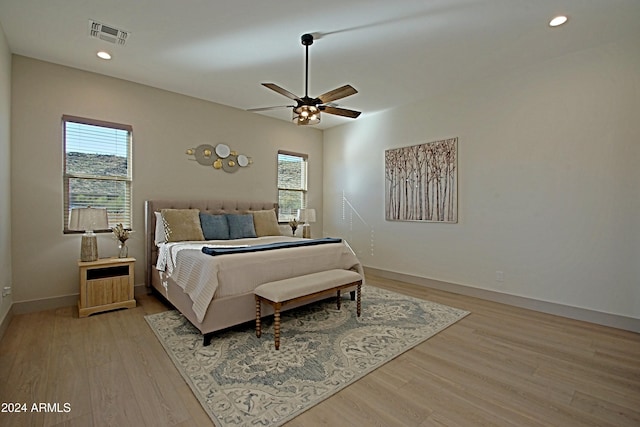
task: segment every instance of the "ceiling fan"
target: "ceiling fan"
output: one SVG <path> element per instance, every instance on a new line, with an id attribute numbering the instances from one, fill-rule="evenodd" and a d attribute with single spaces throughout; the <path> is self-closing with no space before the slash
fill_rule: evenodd
<path id="1" fill-rule="evenodd" d="M 262 85 L 296 102 L 296 105 L 288 105 L 258 108 L 249 109 L 248 111 L 263 111 L 282 108 L 293 108 L 293 121 L 299 125 L 311 125 L 320 123 L 320 113 L 323 112 L 330 114 L 356 119 L 362 112 L 338 107 L 331 104 L 334 101 L 357 93 L 357 90 L 350 85 L 345 85 L 314 98 L 308 97 L 309 46 L 313 44 L 314 38 L 312 34 L 305 34 L 301 36 L 302 45 L 304 45 L 306 50 L 305 75 L 305 97 L 299 97 L 277 85 L 273 83 L 262 83 Z"/>

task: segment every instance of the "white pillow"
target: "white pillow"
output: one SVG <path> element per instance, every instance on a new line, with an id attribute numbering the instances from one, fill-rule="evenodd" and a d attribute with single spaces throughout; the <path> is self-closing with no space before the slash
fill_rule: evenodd
<path id="1" fill-rule="evenodd" d="M 155 232 L 154 243 L 159 246 L 167 241 L 166 234 L 161 213 L 162 212 L 154 212 L 156 221 L 155 228 Z"/>

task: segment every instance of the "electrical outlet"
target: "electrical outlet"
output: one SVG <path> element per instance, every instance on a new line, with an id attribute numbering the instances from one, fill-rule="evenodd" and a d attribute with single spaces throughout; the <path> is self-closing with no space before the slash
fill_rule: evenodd
<path id="1" fill-rule="evenodd" d="M 5 286 L 2 291 L 2 297 L 7 297 L 5 296 L 11 295 L 12 290 L 11 286 Z"/>
<path id="2" fill-rule="evenodd" d="M 499 282 L 504 282 L 504 272 L 502 271 L 496 271 L 496 281 Z"/>

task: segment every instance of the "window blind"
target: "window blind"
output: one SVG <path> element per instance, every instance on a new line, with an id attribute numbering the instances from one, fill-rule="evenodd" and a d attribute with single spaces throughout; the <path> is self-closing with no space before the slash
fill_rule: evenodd
<path id="1" fill-rule="evenodd" d="M 89 206 L 107 208 L 110 228 L 121 222 L 125 228 L 131 228 L 131 184 L 132 180 L 131 155 L 132 130 L 131 126 L 69 116 L 63 116 L 64 166 L 64 231 L 69 233 L 68 226 L 69 213 L 72 208 Z"/>
<path id="2" fill-rule="evenodd" d="M 307 179 L 307 155 L 278 151 L 278 186 L 279 222 L 287 222 L 297 216 L 297 210 L 306 207 Z"/>

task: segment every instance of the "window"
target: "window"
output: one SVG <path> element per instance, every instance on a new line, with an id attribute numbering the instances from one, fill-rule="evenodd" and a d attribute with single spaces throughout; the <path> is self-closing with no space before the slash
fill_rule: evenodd
<path id="1" fill-rule="evenodd" d="M 307 177 L 307 155 L 278 151 L 278 197 L 279 209 L 278 222 L 287 222 L 297 216 L 297 210 L 306 207 Z"/>
<path id="2" fill-rule="evenodd" d="M 92 206 L 96 207 L 107 208 L 110 228 L 121 222 L 125 228 L 131 228 L 131 185 L 132 181 L 131 164 L 131 152 L 132 130 L 131 126 L 69 116 L 63 116 L 64 170 L 64 232 L 71 232 L 68 228 L 69 213 L 71 208 Z"/>

